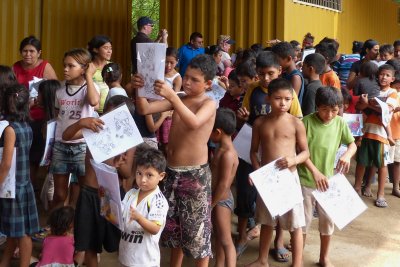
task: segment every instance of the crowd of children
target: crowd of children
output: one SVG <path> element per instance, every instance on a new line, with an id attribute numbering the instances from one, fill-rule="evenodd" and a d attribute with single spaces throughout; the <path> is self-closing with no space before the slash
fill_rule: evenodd
<path id="1" fill-rule="evenodd" d="M 205 48 L 206 54 L 197 55 L 186 64 L 183 78 L 176 69 L 180 52 L 172 47 L 167 48 L 165 63 L 165 80 L 156 80 L 153 91 L 164 98 L 153 102 L 135 94 L 144 84 L 144 78 L 136 72 L 124 90 L 121 67 L 117 63 L 111 62 L 112 42 L 107 36 L 94 36 L 89 43 L 89 50 L 78 48 L 67 51 L 63 56 L 64 81 L 46 80 L 40 84 L 36 101 L 31 102 L 29 89 L 19 83 L 10 67 L 0 65 L 0 111 L 3 122 L 8 124 L 0 135 L 1 158 L 0 165 L 0 186 L 9 173 L 15 154 L 15 198 L 0 198 L 0 232 L 7 237 L 0 263 L 1 267 L 9 266 L 13 254 L 19 248 L 20 266 L 69 266 L 85 263 L 89 267 L 98 265 L 98 255 L 104 249 L 109 252 L 118 251 L 120 266 L 160 266 L 160 245 L 171 249 L 169 266 L 182 266 L 184 255 L 194 258 L 197 266 L 208 266 L 210 257 L 215 253 L 215 266 L 236 266 L 236 259 L 246 251 L 249 240 L 260 236 L 258 259 L 246 266 L 267 266 L 271 242 L 275 230 L 273 256 L 276 261 L 288 262 L 290 253 L 283 240 L 283 230 L 289 230 L 291 237 L 292 266 L 302 266 L 302 257 L 312 218 L 317 213 L 319 218 L 320 246 L 319 265 L 334 266 L 328 256 L 334 224 L 312 195 L 313 190 L 327 191 L 329 178 L 336 172 L 348 173 L 353 155 L 357 163 L 354 188 L 358 194 L 372 197 L 371 181 L 377 169 L 378 177 L 377 207 L 388 207 L 383 191 L 390 166 L 394 195 L 400 198 L 400 94 L 399 42 L 379 47 L 378 41 L 354 42 L 353 55 L 338 55 L 339 41 L 325 37 L 315 47 L 315 52 L 302 59 L 301 51 L 313 48 L 314 37 L 308 32 L 303 41 L 303 48 L 297 40 L 289 42 L 274 40 L 264 49 L 260 44 L 237 52 L 232 63 L 223 70 L 218 66 L 225 51 L 220 44 Z M 92 156 L 86 145 L 82 130 L 102 131 L 104 122 L 97 115 L 111 111 L 122 104 L 127 106 L 145 143 L 103 162 L 117 170 L 121 183 L 123 230 L 117 228 L 100 215 L 99 185 L 91 162 Z M 277 169 L 289 169 L 293 176 L 293 183 L 300 184 L 304 200 L 282 216 L 273 217 L 249 178 L 250 173 L 275 160 Z M 32 262 L 32 236 L 40 231 L 33 181 L 44 148 L 46 121 L 55 120 L 57 124 L 49 172 L 51 178 L 45 180 L 46 188 L 53 188 L 55 197 L 49 197 L 50 215 L 40 260 Z M 251 145 L 248 151 L 251 163 L 239 158 L 232 141 L 245 123 L 252 127 Z M 364 114 L 363 136 L 355 138 L 341 114 L 355 112 Z M 214 90 L 216 85 L 227 92 L 219 99 L 211 99 L 206 92 Z M 231 222 L 232 212 L 238 217 L 237 238 L 232 240 Z M 346 152 L 335 162 L 336 153 L 341 145 L 347 146 Z M 230 46 L 234 41 L 224 34 L 219 41 Z M 381 102 L 387 105 L 387 115 L 381 107 Z M 235 195 L 230 188 L 234 182 L 236 186 Z M 31 147 L 33 137 L 36 145 Z"/>

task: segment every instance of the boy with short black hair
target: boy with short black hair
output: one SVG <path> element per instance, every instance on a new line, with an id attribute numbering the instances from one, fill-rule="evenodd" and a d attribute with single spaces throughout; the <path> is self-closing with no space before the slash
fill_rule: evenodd
<path id="1" fill-rule="evenodd" d="M 300 178 L 300 182 L 302 186 L 304 209 L 306 224 L 303 230 L 304 236 L 304 243 L 312 221 L 315 204 L 318 213 L 320 237 L 321 242 L 319 264 L 325 267 L 332 266 L 328 256 L 330 240 L 334 230 L 334 225 L 330 218 L 319 205 L 312 194 L 315 189 L 322 191 L 326 191 L 328 187 L 328 178 L 334 174 L 334 169 L 344 173 L 348 172 L 350 165 L 350 161 L 356 150 L 356 146 L 354 142 L 354 138 L 347 124 L 342 117 L 337 116 L 342 105 L 343 101 L 341 93 L 335 87 L 322 87 L 317 90 L 315 102 L 317 107 L 317 112 L 304 117 L 302 121 L 306 129 L 308 146 L 310 154 L 310 158 L 306 160 L 304 164 L 298 166 L 298 171 Z M 337 151 L 341 144 L 348 145 L 347 151 L 340 158 L 336 167 L 334 164 Z"/>
<path id="2" fill-rule="evenodd" d="M 165 176 L 166 161 L 162 151 L 152 148 L 148 148 L 135 155 L 135 161 L 136 169 L 135 178 L 138 189 L 134 188 L 127 192 L 122 202 L 122 214 L 124 225 L 119 245 L 119 260 L 122 266 L 160 266 L 160 252 L 158 243 L 163 229 L 165 225 L 166 217 L 168 210 L 168 203 L 158 186 L 159 183 Z"/>
<path id="3" fill-rule="evenodd" d="M 225 108 L 219 108 L 216 113 L 216 117 L 214 127 L 210 139 L 215 143 L 219 145 L 211 162 L 212 180 L 212 209 L 213 227 L 215 235 L 216 261 L 216 266 L 236 267 L 236 253 L 231 234 L 231 214 L 234 208 L 234 201 L 232 193 L 230 189 L 232 183 L 235 176 L 239 161 L 238 157 L 232 142 L 231 136 L 235 133 L 236 125 L 236 118 L 235 114 L 232 110 Z"/>
<path id="4" fill-rule="evenodd" d="M 333 43 L 325 42 L 321 42 L 315 47 L 316 51 L 315 52 L 320 54 L 325 58 L 326 62 L 325 67 L 323 72 L 320 76 L 321 83 L 325 86 L 331 86 L 335 88 L 340 92 L 341 86 L 341 84 L 339 78 L 336 73 L 332 70 L 331 65 L 335 60 L 336 58 L 337 51 L 334 44 Z"/>
<path id="5" fill-rule="evenodd" d="M 268 87 L 268 96 L 267 98 L 271 108 L 271 112 L 264 116 L 258 117 L 253 125 L 250 157 L 255 170 L 277 159 L 275 164 L 278 169 L 282 170 L 288 168 L 293 174 L 293 183 L 299 184 L 299 180 L 296 169 L 296 165 L 302 163 L 308 159 L 309 155 L 305 130 L 304 126 L 300 120 L 294 116 L 288 113 L 293 100 L 294 91 L 289 81 L 279 78 L 272 81 Z M 258 260 L 246 266 L 268 266 L 268 255 L 273 232 L 274 228 L 278 222 L 281 228 L 290 231 L 292 250 L 292 266 L 302 266 L 302 254 L 303 248 L 302 228 L 305 224 L 303 203 L 296 204 L 293 208 L 283 215 L 273 218 L 261 198 L 258 195 L 256 209 L 256 215 L 258 222 L 262 223 L 261 230 Z M 261 160 L 258 159 L 258 151 L 261 146 Z"/>
<path id="6" fill-rule="evenodd" d="M 169 136 L 169 143 L 167 151 L 167 177 L 164 182 L 162 191 L 168 201 L 170 208 L 168 213 L 166 226 L 161 237 L 161 245 L 172 248 L 170 266 L 182 266 L 183 252 L 195 258 L 197 266 L 208 266 L 209 258 L 212 254 L 211 247 L 211 173 L 208 163 L 208 149 L 207 144 L 214 125 L 216 109 L 215 101 L 211 100 L 205 93 L 207 89 L 211 87 L 213 79 L 217 71 L 217 66 L 213 58 L 208 55 L 198 55 L 188 64 L 182 84 L 186 95 L 181 98 L 163 81 L 157 80 L 154 85 L 155 92 L 165 98 L 159 101 L 149 102 L 144 98 L 138 96 L 136 102 L 139 113 L 144 115 L 173 110 L 171 130 Z M 141 88 L 144 84 L 143 78 L 139 75 L 133 75 L 133 88 Z"/>
<path id="7" fill-rule="evenodd" d="M 236 69 L 236 71 L 238 78 L 240 82 L 240 86 L 244 89 L 245 93 L 249 87 L 255 82 L 258 80 L 258 77 L 256 69 L 256 65 L 253 60 L 247 60 L 241 63 L 240 63 Z"/>
<path id="8" fill-rule="evenodd" d="M 278 58 L 275 54 L 269 51 L 263 51 L 257 56 L 256 63 L 256 69 L 259 77 L 259 81 L 255 83 L 247 90 L 243 100 L 242 106 L 237 113 L 237 118 L 248 123 L 252 126 L 257 117 L 267 115 L 271 108 L 266 98 L 268 94 L 268 87 L 270 82 L 278 78 L 281 73 L 281 67 L 279 63 Z M 238 170 L 236 177 L 236 183 L 237 195 L 235 213 L 238 217 L 238 230 L 239 236 L 236 243 L 236 247 L 238 256 L 247 248 L 247 239 L 246 228 L 248 219 L 254 217 L 254 204 L 257 198 L 257 192 L 255 188 L 248 183 L 248 175 L 254 170 L 251 165 L 240 159 Z M 284 247 L 282 234 L 278 229 L 275 241 L 275 259 L 282 262 L 288 261 L 289 251 Z M 288 112 L 296 117 L 301 118 L 302 114 L 300 104 L 296 94 L 293 94 L 293 100 Z"/>
<path id="9" fill-rule="evenodd" d="M 278 56 L 279 62 L 282 68 L 283 72 L 282 77 L 286 79 L 290 82 L 298 97 L 300 104 L 302 104 L 304 96 L 304 79 L 302 73 L 296 68 L 295 57 L 295 51 L 292 45 L 288 42 L 280 42 L 272 47 L 272 52 Z"/>
<path id="10" fill-rule="evenodd" d="M 361 194 L 361 185 L 366 166 L 370 166 L 378 168 L 378 187 L 377 198 L 374 204 L 378 207 L 387 207 L 387 203 L 384 194 L 384 187 L 387 175 L 387 156 L 388 150 L 384 148 L 389 144 L 389 140 L 394 143 L 391 139 L 390 132 L 387 132 L 382 122 L 381 109 L 374 99 L 368 99 L 368 95 L 361 95 L 356 106 L 359 110 L 371 109 L 375 111 L 369 114 L 364 124 L 364 135 L 356 159 L 357 163 L 355 175 L 355 182 L 354 186 L 356 191 Z M 392 65 L 385 64 L 380 67 L 378 73 L 378 79 L 380 87 L 380 92 L 378 97 L 382 99 L 388 106 L 390 113 L 398 106 L 397 91 L 391 88 L 391 84 L 395 79 L 395 70 Z M 371 194 L 370 189 L 370 178 L 365 187 L 364 192 Z"/>
<path id="11" fill-rule="evenodd" d="M 385 45 L 381 45 L 379 49 L 380 60 L 384 62 L 385 62 L 394 58 L 394 46 L 390 44 L 383 44 Z"/>
<path id="12" fill-rule="evenodd" d="M 313 54 L 307 55 L 303 62 L 302 72 L 304 77 L 309 81 L 305 89 L 305 94 L 303 99 L 302 108 L 303 115 L 305 116 L 316 111 L 315 98 L 316 92 L 318 88 L 323 87 L 319 77 L 323 73 L 325 66 L 325 58 L 321 54 L 315 53 Z"/>
<path id="13" fill-rule="evenodd" d="M 236 70 L 232 70 L 229 75 L 227 80 L 226 77 L 223 81 L 224 82 L 227 89 L 227 91 L 224 96 L 220 101 L 219 103 L 219 107 L 232 109 L 231 110 L 236 113 L 239 108 L 241 107 L 245 91 L 243 87 L 241 84 Z M 222 77 L 221 80 L 222 81 Z"/>

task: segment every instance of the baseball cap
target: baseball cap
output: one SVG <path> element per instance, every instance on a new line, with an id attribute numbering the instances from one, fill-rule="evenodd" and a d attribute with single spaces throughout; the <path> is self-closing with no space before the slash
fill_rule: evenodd
<path id="1" fill-rule="evenodd" d="M 137 21 L 137 25 L 138 29 L 139 29 L 144 26 L 149 24 L 153 25 L 154 23 L 154 21 L 148 17 L 146 16 L 142 16 L 144 17 L 140 17 Z"/>
<path id="2" fill-rule="evenodd" d="M 221 42 L 225 42 L 232 45 L 235 44 L 235 41 L 232 39 L 231 38 L 229 35 L 220 35 L 218 38 L 218 44 L 223 43 Z"/>

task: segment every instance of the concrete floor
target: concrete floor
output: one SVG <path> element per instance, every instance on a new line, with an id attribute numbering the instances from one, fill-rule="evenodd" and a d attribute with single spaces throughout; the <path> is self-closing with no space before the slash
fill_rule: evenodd
<path id="1" fill-rule="evenodd" d="M 331 260 L 336 267 L 346 266 L 353 267 L 361 266 L 376 267 L 400 267 L 400 199 L 391 195 L 391 184 L 388 183 L 385 188 L 386 198 L 390 207 L 383 209 L 374 206 L 374 199 L 363 197 L 364 202 L 368 205 L 368 209 L 359 217 L 341 231 L 336 229 L 332 240 L 331 251 Z M 307 237 L 307 243 L 304 252 L 304 266 L 317 266 L 319 251 L 319 235 L 317 229 L 317 220 L 313 220 L 312 233 Z M 236 266 L 243 266 L 257 258 L 258 252 L 258 244 L 259 240 L 255 239 L 249 243 L 249 247 L 239 259 Z M 108 267 L 119 266 L 116 253 L 102 253 L 101 258 L 100 267 Z M 161 249 L 161 267 L 168 266 L 169 258 L 169 250 Z M 290 266 L 290 262 L 285 264 L 277 263 L 271 258 L 269 262 L 271 267 L 275 266 L 279 267 Z M 194 262 L 190 259 L 185 258 L 183 266 L 194 266 Z M 34 256 L 40 254 L 40 245 L 35 244 L 34 249 Z M 232 216 L 232 229 L 236 229 L 236 217 Z M 354 179 L 353 172 L 351 172 L 348 176 L 352 184 Z M 289 243 L 289 234 L 285 233 L 286 242 Z M 18 262 L 14 260 L 12 266 L 17 266 Z M 376 185 L 373 185 L 373 192 L 376 192 Z M 0 250 L 2 251 L 5 245 L 1 245 Z M 211 260 L 210 266 L 214 266 Z M 43 216 L 41 221 L 45 222 Z"/>

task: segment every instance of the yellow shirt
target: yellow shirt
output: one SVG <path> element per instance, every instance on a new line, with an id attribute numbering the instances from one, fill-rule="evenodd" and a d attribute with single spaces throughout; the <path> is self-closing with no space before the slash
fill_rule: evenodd
<path id="1" fill-rule="evenodd" d="M 250 110 L 250 100 L 252 93 L 256 87 L 261 87 L 262 91 L 266 94 L 268 93 L 268 89 L 263 87 L 260 85 L 260 81 L 258 81 L 250 85 L 250 86 L 246 92 L 244 98 L 243 97 L 242 107 L 246 108 L 249 112 Z M 289 113 L 296 117 L 300 118 L 304 117 L 303 116 L 300 104 L 296 93 L 293 90 L 293 100 L 291 106 L 289 110 Z"/>

